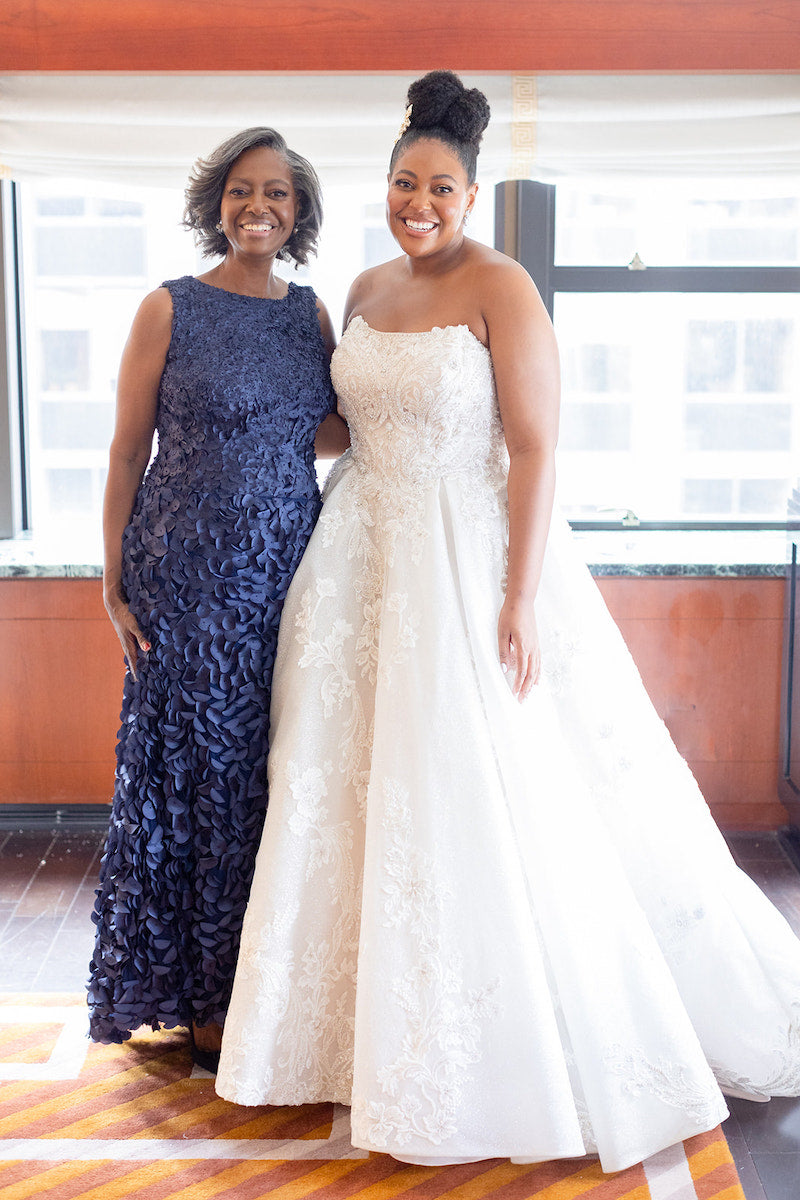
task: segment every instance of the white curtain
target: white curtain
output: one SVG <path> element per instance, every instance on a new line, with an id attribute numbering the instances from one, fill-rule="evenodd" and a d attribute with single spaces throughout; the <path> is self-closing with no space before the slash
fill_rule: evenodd
<path id="1" fill-rule="evenodd" d="M 0 164 L 13 178 L 64 175 L 141 184 L 184 186 L 190 164 L 236 130 L 257 124 L 278 128 L 292 148 L 309 158 L 327 181 L 337 183 L 385 175 L 392 146 L 404 113 L 406 89 L 414 76 L 229 75 L 36 75 L 0 75 Z M 508 159 L 508 128 L 511 88 L 509 76 L 464 77 L 484 90 L 500 117 L 485 141 L 487 171 L 500 174 Z"/>
<path id="2" fill-rule="evenodd" d="M 776 175 L 800 175 L 800 75 L 754 75 L 704 76 L 541 76 L 536 82 L 538 116 L 535 170 L 539 178 L 583 175 L 729 177 Z"/>
<path id="3" fill-rule="evenodd" d="M 213 75 L 53 74 L 0 74 L 0 171 L 10 177 L 67 176 L 150 185 L 183 186 L 191 163 L 234 131 L 249 125 L 273 125 L 333 183 L 380 177 L 385 172 L 411 75 Z M 787 74 L 743 75 L 538 75 L 463 75 L 464 82 L 487 93 L 493 114 L 481 157 L 482 178 L 529 177 L 555 181 L 567 177 L 710 177 L 759 180 L 766 176 L 800 177 L 800 76 Z"/>

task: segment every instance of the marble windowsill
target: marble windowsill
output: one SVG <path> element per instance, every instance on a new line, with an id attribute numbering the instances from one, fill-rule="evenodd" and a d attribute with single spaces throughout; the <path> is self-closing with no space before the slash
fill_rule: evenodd
<path id="1" fill-rule="evenodd" d="M 782 578 L 786 573 L 788 535 L 780 531 L 633 531 L 578 531 L 573 535 L 594 576 L 748 577 L 753 576 Z M 100 578 L 102 574 L 97 547 L 85 544 L 68 545 L 43 542 L 24 535 L 18 539 L 0 540 L 0 578 Z"/>
<path id="2" fill-rule="evenodd" d="M 786 572 L 788 537 L 783 531 L 639 531 L 632 529 L 613 531 L 576 531 L 573 535 L 594 576 L 607 576 L 764 577 L 784 578 Z"/>

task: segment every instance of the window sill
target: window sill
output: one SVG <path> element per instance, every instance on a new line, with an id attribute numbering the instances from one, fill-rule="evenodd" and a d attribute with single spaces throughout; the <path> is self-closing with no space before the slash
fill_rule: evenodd
<path id="1" fill-rule="evenodd" d="M 786 572 L 788 537 L 785 531 L 626 530 L 608 531 L 575 531 L 574 539 L 594 576 L 671 576 L 731 578 L 753 576 L 783 579 Z"/>
<path id="2" fill-rule="evenodd" d="M 574 539 L 594 576 L 745 577 L 783 578 L 786 571 L 788 537 L 783 531 L 591 531 L 575 531 Z M 0 578 L 102 578 L 102 568 L 94 550 L 86 546 L 47 546 L 28 536 L 0 541 Z"/>

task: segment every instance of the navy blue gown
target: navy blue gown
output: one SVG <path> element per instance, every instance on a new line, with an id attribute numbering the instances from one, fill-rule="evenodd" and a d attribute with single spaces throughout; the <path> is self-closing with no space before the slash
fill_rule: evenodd
<path id="1" fill-rule="evenodd" d="M 140 657 L 136 681 L 126 676 L 111 821 L 93 919 L 98 928 L 89 984 L 90 1035 L 99 1042 L 122 1042 L 140 1025 L 170 1026 L 223 1021 L 230 995 L 243 917 L 265 810 L 270 688 L 281 607 L 321 507 L 314 469 L 314 434 L 335 403 L 312 289 L 291 284 L 284 300 L 246 298 L 187 277 L 167 283 L 174 309 L 172 335 L 158 397 L 158 452 L 141 486 L 123 541 L 123 585 L 131 608 L 153 649 Z"/>

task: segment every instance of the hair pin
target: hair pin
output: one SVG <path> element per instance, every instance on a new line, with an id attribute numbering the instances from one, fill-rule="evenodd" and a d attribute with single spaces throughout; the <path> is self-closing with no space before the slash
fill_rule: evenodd
<path id="1" fill-rule="evenodd" d="M 409 128 L 413 104 L 409 104 L 405 110 L 404 116 L 394 143 L 395 145 Z"/>

